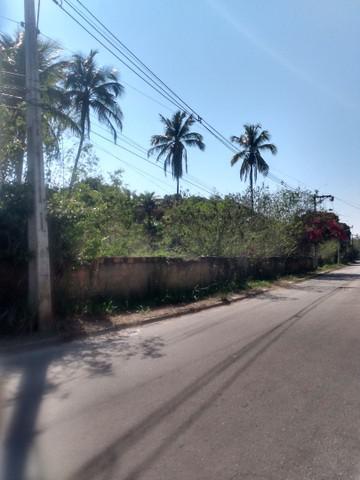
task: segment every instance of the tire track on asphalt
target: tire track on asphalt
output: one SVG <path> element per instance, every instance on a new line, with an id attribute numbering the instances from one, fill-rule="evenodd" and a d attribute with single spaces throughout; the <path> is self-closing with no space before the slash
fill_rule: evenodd
<path id="1" fill-rule="evenodd" d="M 135 480 L 142 472 L 146 468 L 155 462 L 158 457 L 174 443 L 180 434 L 184 433 L 234 382 L 247 369 L 285 333 L 295 324 L 329 298 L 341 290 L 341 286 L 338 286 L 270 329 L 258 336 L 252 341 L 227 357 L 214 366 L 199 378 L 193 381 L 181 391 L 165 402 L 132 427 L 125 432 L 111 444 L 77 470 L 70 478 L 70 480 L 85 480 L 98 479 L 100 473 L 113 468 L 119 461 L 124 454 L 134 446 L 169 416 L 173 414 L 182 405 L 223 374 L 235 364 L 244 359 L 248 354 L 252 354 L 248 360 L 244 363 L 204 402 L 177 428 L 146 458 L 127 475 L 123 480 Z"/>

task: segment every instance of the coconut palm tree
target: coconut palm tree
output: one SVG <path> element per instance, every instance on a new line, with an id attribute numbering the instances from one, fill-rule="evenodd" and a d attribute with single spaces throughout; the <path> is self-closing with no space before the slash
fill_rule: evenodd
<path id="1" fill-rule="evenodd" d="M 0 37 L 0 101 L 1 105 L 0 112 L 1 129 L 4 140 L 1 151 L 1 163 L 0 168 L 2 177 L 13 177 L 16 183 L 21 183 L 23 175 L 26 144 L 25 93 L 26 89 L 25 80 L 25 37 L 23 32 L 16 32 L 14 36 L 2 33 Z M 41 91 L 42 125 L 45 152 L 49 154 L 54 153 L 58 148 L 59 129 L 71 128 L 73 132 L 77 130 L 76 124 L 70 118 L 67 111 L 67 101 L 60 85 L 66 65 L 65 61 L 60 60 L 59 55 L 61 50 L 58 44 L 51 40 L 38 39 L 39 78 Z M 5 168 L 7 175 L 2 173 Z"/>
<path id="2" fill-rule="evenodd" d="M 252 211 L 254 209 L 254 183 L 257 179 L 257 174 L 260 173 L 266 176 L 269 171 L 269 166 L 262 156 L 263 151 L 270 151 L 274 156 L 277 152 L 277 148 L 274 144 L 270 143 L 270 133 L 266 130 L 262 130 L 261 124 L 244 124 L 244 133 L 239 136 L 232 136 L 230 140 L 240 146 L 240 150 L 231 158 L 231 166 L 234 166 L 239 160 L 243 160 L 240 169 L 240 179 L 250 180 L 251 204 Z"/>
<path id="3" fill-rule="evenodd" d="M 165 126 L 163 135 L 153 135 L 151 139 L 152 148 L 149 149 L 148 156 L 155 154 L 157 155 L 157 161 L 164 159 L 164 167 L 165 175 L 170 166 L 172 174 L 177 183 L 177 196 L 179 196 L 179 181 L 183 174 L 183 161 L 185 164 L 185 171 L 188 172 L 187 152 L 186 147 L 198 147 L 202 152 L 205 148 L 202 135 L 198 133 L 190 131 L 190 127 L 196 122 L 191 114 L 188 116 L 185 112 L 177 111 L 170 119 L 165 117 L 160 114 L 160 120 Z"/>
<path id="4" fill-rule="evenodd" d="M 117 102 L 118 97 L 122 94 L 124 90 L 123 86 L 119 82 L 118 75 L 116 71 L 108 67 L 98 67 L 95 61 L 97 51 L 91 50 L 89 55 L 85 56 L 78 54 L 73 55 L 72 60 L 69 65 L 67 76 L 64 83 L 68 98 L 71 103 L 75 118 L 77 119 L 80 131 L 80 138 L 70 183 L 70 192 L 75 182 L 79 159 L 82 151 L 85 138 L 90 137 L 91 129 L 90 113 L 93 111 L 97 117 L 98 121 L 106 126 L 111 131 L 115 143 L 117 138 L 117 129 L 121 130 L 123 114 Z"/>

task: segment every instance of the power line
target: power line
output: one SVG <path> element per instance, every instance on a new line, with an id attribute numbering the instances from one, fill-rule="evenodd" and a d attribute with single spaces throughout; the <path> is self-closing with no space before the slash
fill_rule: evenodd
<path id="1" fill-rule="evenodd" d="M 89 17 L 79 10 L 68 0 L 63 1 L 71 8 L 91 27 L 106 41 L 122 55 L 137 69 L 141 72 L 141 75 L 111 50 L 111 49 L 100 40 L 60 4 L 58 0 L 53 0 L 60 8 L 82 28 L 136 75 L 162 96 L 168 101 L 188 114 L 192 114 L 197 121 L 213 136 L 227 148 L 233 152 L 237 151 L 230 141 L 214 127 L 200 116 L 185 100 L 177 94 L 164 82 L 122 42 L 79 0 L 76 0 L 86 12 L 124 49 L 129 55 L 126 54 L 104 35 L 89 18 Z M 295 191 L 296 189 L 283 180 L 270 172 L 268 178 L 272 181 L 286 188 Z M 143 92 L 128 84 L 132 88 L 152 100 L 167 108 L 169 108 Z M 25 22 L 20 22 L 4 16 L 0 17 L 23 26 Z M 360 208 L 351 203 L 336 197 L 340 201 L 354 208 Z M 21 99 L 21 97 L 7 94 L 2 94 L 11 97 Z M 11 72 L 5 72 L 12 75 L 24 75 Z M 38 17 L 40 8 L 40 0 L 38 0 Z M 144 75 L 151 83 L 148 82 L 142 75 Z M 150 73 L 148 75 L 143 69 Z"/>
<path id="2" fill-rule="evenodd" d="M 160 165 L 137 153 L 127 148 L 117 144 L 115 144 L 115 146 L 124 150 L 135 156 L 160 169 L 163 170 L 163 169 Z M 211 192 L 205 188 L 189 180 L 182 178 L 182 181 L 191 185 L 204 191 L 208 194 L 212 194 L 212 192 Z M 96 132 L 92 133 L 99 137 L 108 142 L 112 143 L 112 141 L 100 134 Z"/>
<path id="3" fill-rule="evenodd" d="M 119 148 L 120 148 L 150 164 L 162 170 L 164 169 L 160 166 L 160 165 L 137 153 L 123 146 L 116 144 L 114 145 Z M 183 178 L 182 177 L 182 181 L 202 190 L 211 195 L 213 193 L 212 192 L 205 188 L 187 179 Z M 113 142 L 109 139 L 102 135 L 97 132 L 93 131 L 92 133 L 106 141 L 112 143 L 113 145 Z"/>
<path id="4" fill-rule="evenodd" d="M 130 83 L 126 81 L 122 80 L 122 84 L 123 84 L 145 97 L 161 106 L 166 109 L 172 112 L 175 111 L 167 105 L 159 101 L 159 100 L 144 92 Z M 0 73 L 4 73 L 4 74 L 22 77 L 25 77 L 25 74 L 21 73 L 5 71 L 6 70 L 0 70 Z M 44 33 L 39 31 L 39 34 L 48 39 L 52 41 L 54 41 L 54 39 L 48 35 Z M 75 56 L 76 52 L 72 50 L 61 45 L 61 48 L 68 51 Z M 23 23 L 21 22 L 17 22 L 14 20 L 15 23 Z"/>
<path id="5" fill-rule="evenodd" d="M 133 140 L 128 137 L 129 139 L 128 141 L 126 137 L 122 139 L 120 135 L 120 139 L 129 144 L 132 148 L 136 148 L 146 154 L 147 150 L 139 144 Z M 120 145 L 114 144 L 117 146 L 132 154 L 137 156 L 142 159 L 156 166 L 157 167 L 161 168 L 159 165 L 152 162 L 146 158 L 127 148 Z M 191 181 L 192 180 L 181 179 L 197 188 L 199 188 L 209 194 L 213 194 L 208 189 Z M 0 92 L 0 95 L 4 95 L 10 97 L 25 100 L 21 97 Z M 111 143 L 113 143 L 109 139 L 95 132 L 92 132 L 96 135 Z M 6 107 L 8 106 L 3 105 Z"/>
<path id="6" fill-rule="evenodd" d="M 360 210 L 360 206 L 357 205 L 350 202 L 348 202 L 348 201 L 336 196 L 334 196 L 335 199 L 345 204 L 347 204 L 347 205 L 352 207 L 353 208 Z"/>
<path id="7" fill-rule="evenodd" d="M 174 109 L 163 103 L 150 95 L 149 95 L 136 87 L 125 81 L 122 81 L 123 84 L 129 87 L 133 90 L 145 97 L 149 99 L 166 109 L 172 112 L 174 112 Z"/>
<path id="8" fill-rule="evenodd" d="M 122 140 L 133 148 L 137 148 L 140 152 L 147 155 L 148 150 L 130 137 L 126 136 L 121 133 L 119 137 L 118 135 L 118 140 Z M 194 182 L 198 186 L 200 186 L 209 192 L 215 189 L 215 187 L 204 184 L 203 182 L 194 176 L 190 175 L 187 176 L 189 180 Z M 108 130 L 100 125 L 97 121 L 96 126 L 108 134 Z M 106 142 L 113 143 L 110 139 L 106 138 Z M 155 163 L 152 164 L 154 164 L 158 167 L 159 165 Z M 91 116 L 92 118 L 96 118 L 92 115 Z M 116 142 L 114 146 L 117 146 Z M 136 145 L 132 145 L 133 142 Z M 124 137 L 126 138 L 121 138 Z"/>
<path id="9" fill-rule="evenodd" d="M 179 96 L 164 82 L 132 51 L 117 37 L 88 9 L 80 0 L 76 0 L 82 7 L 97 23 L 101 25 L 110 36 L 127 52 L 143 67 L 159 82 L 173 95 L 182 103 L 189 108 L 189 110 L 195 113 L 189 105 L 187 105 L 185 101 Z"/>
<path id="10" fill-rule="evenodd" d="M 358 209 L 360 210 L 360 206 L 343 199 L 339 197 L 334 195 L 333 197 L 337 200 L 353 208 Z M 314 190 L 313 188 L 308 185 L 304 182 L 300 180 L 295 177 L 292 177 L 282 172 L 279 173 L 283 173 L 283 175 L 287 176 L 290 178 L 292 178 L 297 181 L 297 182 L 310 190 Z"/>
<path id="11" fill-rule="evenodd" d="M 128 168 L 132 169 L 138 173 L 140 175 L 145 178 L 149 177 L 152 178 L 152 182 L 164 191 L 166 191 L 160 184 L 159 186 L 159 182 L 163 183 L 167 188 L 169 190 L 171 190 L 171 185 L 165 182 L 137 167 L 136 167 L 128 162 L 117 156 L 95 143 L 92 144 L 97 148 L 95 149 L 97 149 L 118 160 L 128 166 Z"/>
<path id="12" fill-rule="evenodd" d="M 91 20 L 80 11 L 68 0 L 62 0 L 71 8 L 90 26 L 107 42 L 121 54 L 135 68 L 151 82 L 163 93 L 160 94 L 166 97 L 170 102 L 175 104 L 178 108 L 183 109 L 181 102 L 174 101 L 173 96 L 168 93 L 159 82 L 155 81 L 152 77 L 153 74 L 149 74 L 142 68 L 130 57 L 125 53 L 118 47 L 100 30 L 94 24 Z M 122 62 L 134 73 L 139 76 L 139 74 L 131 67 L 123 61 Z M 148 83 L 149 82 L 142 77 L 141 78 Z M 93 15 L 93 16 L 97 22 L 97 18 Z M 58 0 L 52 0 L 56 2 Z M 83 26 L 80 21 L 80 25 Z M 186 113 L 190 114 L 188 111 Z M 120 41 L 117 42 L 121 43 Z"/>
<path id="13" fill-rule="evenodd" d="M 63 11 L 91 36 L 96 40 L 122 63 L 130 69 L 134 73 L 151 87 L 157 91 L 161 95 L 177 107 L 189 114 L 189 111 L 168 95 L 161 86 L 156 87 L 150 83 L 141 75 L 125 62 L 91 32 L 56 0 L 53 0 L 56 5 L 60 7 Z M 148 78 L 155 84 L 154 80 L 153 80 L 127 56 L 108 39 L 104 35 L 104 34 L 97 29 L 92 22 L 91 22 L 74 7 L 68 0 L 64 0 L 66 4 L 67 4 L 97 32 L 112 46 L 129 60 L 134 65 Z M 202 124 L 204 128 L 228 148 L 235 152 L 236 150 L 226 138 L 222 136 L 222 139 L 218 133 L 214 133 L 213 128 L 199 116 L 195 110 L 191 109 L 191 112 L 197 116 L 197 121 Z M 188 106 L 184 101 L 180 100 Z M 176 95 L 179 99 L 181 98 Z"/>
<path id="14" fill-rule="evenodd" d="M 61 5 L 58 0 L 52 0 L 57 5 L 84 30 L 101 45 L 110 53 L 129 69 L 136 75 L 144 81 L 161 95 L 165 98 L 171 103 L 174 103 L 174 101 L 155 86 L 150 83 L 140 74 L 133 68 L 129 65 L 115 53 L 111 49 L 111 48 L 107 45 L 89 30 Z M 182 107 L 177 104 L 176 107 L 182 109 Z M 110 43 L 112 42 L 107 42 Z"/>
<path id="15" fill-rule="evenodd" d="M 234 153 L 238 151 L 228 139 L 199 115 L 198 112 L 191 107 L 164 82 L 148 67 L 122 42 L 101 22 L 96 18 L 94 14 L 78 0 L 78 3 L 90 14 L 92 18 L 114 38 L 119 45 L 124 49 L 155 78 L 152 78 L 131 58 L 119 48 L 100 30 L 94 24 L 87 15 L 80 11 L 68 0 L 63 0 L 67 5 L 108 43 L 113 48 L 114 48 L 130 62 L 141 74 L 136 71 L 116 54 L 112 49 L 101 40 L 85 26 L 60 4 L 58 0 L 53 0 L 59 7 L 83 29 L 96 40 L 122 63 L 152 88 L 178 108 L 193 116 L 206 130 L 227 148 Z M 268 178 L 276 183 L 291 189 L 296 190 L 282 180 L 271 174 Z M 151 83 L 146 79 L 149 79 Z"/>
<path id="16" fill-rule="evenodd" d="M 197 121 L 212 135 L 225 146 L 232 151 L 236 152 L 235 148 L 226 137 L 225 137 L 200 116 L 197 112 L 184 101 L 167 86 L 168 92 L 152 78 L 121 50 L 110 40 L 85 16 L 67 0 L 63 1 L 68 5 L 91 27 L 97 32 L 114 48 L 122 55 L 130 61 L 141 73 L 140 74 L 131 67 L 97 37 L 67 10 L 59 2 L 59 0 L 53 0 L 54 3 L 60 8 L 82 28 L 116 58 L 152 88 L 178 108 L 188 114 L 192 114 Z M 145 75 L 152 83 L 142 76 Z M 165 83 L 161 81 L 162 85 L 166 85 Z M 150 72 L 151 70 L 147 67 Z"/>
<path id="17" fill-rule="evenodd" d="M 122 130 L 119 134 L 118 132 L 117 140 L 118 139 L 125 141 L 125 143 L 131 144 L 132 146 L 137 148 L 147 154 L 147 149 L 143 146 L 130 137 L 122 133 Z M 107 133 L 110 131 L 99 123 L 97 118 L 94 113 L 90 113 L 90 117 L 95 121 L 96 121 L 96 126 Z"/>
<path id="18" fill-rule="evenodd" d="M 129 87 L 136 92 L 141 95 L 168 110 L 172 112 L 174 112 L 174 110 L 170 107 L 169 106 L 141 90 L 130 83 L 126 81 L 122 80 L 121 83 L 126 86 Z M 77 55 L 75 51 L 66 47 L 62 44 L 61 43 L 61 48 L 69 52 L 73 55 Z M 54 41 L 55 40 L 51 37 L 42 32 L 39 32 L 39 34 L 48 39 L 52 41 Z M 10 74 L 12 73 L 10 72 L 5 72 Z"/>
<path id="19" fill-rule="evenodd" d="M 305 187 L 310 189 L 308 190 L 315 190 L 312 188 L 304 182 L 293 176 L 291 176 L 285 173 L 280 170 L 273 167 L 272 166 L 272 171 L 278 172 L 279 173 L 284 176 L 296 181 L 298 184 L 302 184 Z"/>
<path id="20" fill-rule="evenodd" d="M 109 33 L 114 40 L 118 43 L 143 67 L 163 86 L 180 102 L 185 106 L 206 129 L 232 150 L 235 151 L 234 147 L 228 139 L 212 126 L 208 122 L 201 118 L 197 111 L 195 110 L 181 97 L 154 73 L 155 72 L 151 69 L 130 49 L 117 37 L 79 0 L 76 0 L 88 14 Z M 64 0 L 69 4 L 71 3 L 67 0 Z"/>
<path id="21" fill-rule="evenodd" d="M 137 144 L 131 139 L 130 138 L 125 136 L 121 133 L 121 134 L 117 136 L 117 141 L 121 141 L 133 148 L 135 148 L 142 153 L 145 154 L 147 153 L 146 149 Z M 108 130 L 102 126 L 97 122 L 95 123 L 96 127 L 109 134 L 109 130 Z M 118 142 L 114 142 L 115 144 Z M 93 115 L 92 118 L 94 118 Z"/>
<path id="22" fill-rule="evenodd" d="M 6 16 L 0 15 L 0 18 L 2 18 L 8 21 L 22 26 L 23 28 L 25 24 L 23 21 L 18 21 L 14 19 L 10 18 Z"/>

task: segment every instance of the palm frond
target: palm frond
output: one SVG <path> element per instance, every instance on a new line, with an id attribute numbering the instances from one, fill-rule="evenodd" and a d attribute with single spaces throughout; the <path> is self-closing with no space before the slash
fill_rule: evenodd
<path id="1" fill-rule="evenodd" d="M 180 121 L 180 126 L 178 135 L 180 139 L 181 138 L 185 136 L 184 135 L 188 134 L 191 126 L 195 123 L 195 121 L 192 115 L 190 115 L 186 118 L 185 122 L 181 125 L 182 120 L 186 117 L 186 113 L 185 112 L 181 112 Z"/>
<path id="2" fill-rule="evenodd" d="M 242 163 L 240 170 L 240 177 L 241 181 L 243 179 L 246 181 L 251 169 L 251 164 L 248 157 L 246 157 Z"/>
<path id="3" fill-rule="evenodd" d="M 257 171 L 258 172 L 265 176 L 269 173 L 269 166 L 262 156 L 258 153 L 256 154 L 255 172 L 257 175 Z"/>
<path id="4" fill-rule="evenodd" d="M 188 140 L 184 140 L 185 145 L 191 147 L 197 147 L 202 151 L 206 150 L 205 149 L 205 144 L 201 141 L 197 139 L 190 139 Z"/>
<path id="5" fill-rule="evenodd" d="M 247 153 L 244 149 L 243 151 L 238 152 L 232 157 L 231 162 L 231 166 L 235 165 L 238 161 L 239 160 L 244 158 Z"/>
<path id="6" fill-rule="evenodd" d="M 149 157 L 155 154 L 157 154 L 157 161 L 161 159 L 164 154 L 169 150 L 171 149 L 171 144 L 167 143 L 163 143 L 165 144 L 160 144 L 149 149 L 147 153 L 148 158 Z"/>
<path id="7" fill-rule="evenodd" d="M 121 110 L 117 103 L 110 106 L 100 101 L 96 100 L 91 102 L 90 101 L 90 106 L 96 113 L 100 123 L 102 123 L 108 127 L 111 131 L 114 138 L 115 143 L 117 139 L 117 131 L 115 127 L 122 131 L 122 119 L 123 115 Z"/>
<path id="8" fill-rule="evenodd" d="M 242 144 L 241 135 L 240 137 L 238 136 L 231 136 L 230 139 L 231 142 L 236 143 L 241 145 Z"/>
<path id="9" fill-rule="evenodd" d="M 151 145 L 157 145 L 159 144 L 166 143 L 172 140 L 172 139 L 164 135 L 153 135 L 151 138 Z"/>
<path id="10" fill-rule="evenodd" d="M 273 155 L 277 154 L 277 147 L 273 144 L 263 144 L 258 147 L 258 149 L 262 151 L 262 150 L 266 150 L 270 151 Z"/>

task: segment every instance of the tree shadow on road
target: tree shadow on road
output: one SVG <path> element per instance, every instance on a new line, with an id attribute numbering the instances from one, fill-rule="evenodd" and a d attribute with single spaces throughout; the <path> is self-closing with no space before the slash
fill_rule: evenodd
<path id="1" fill-rule="evenodd" d="M 37 432 L 36 424 L 42 403 L 48 393 L 52 393 L 62 385 L 80 376 L 93 377 L 113 374 L 113 360 L 120 357 L 126 360 L 136 357 L 140 359 L 151 359 L 155 360 L 163 356 L 164 341 L 158 336 L 134 341 L 128 333 L 118 333 L 39 349 L 33 351 L 12 353 L 1 358 L 2 380 L 0 396 L 3 413 L 6 407 L 11 408 L 11 416 L 5 431 L 0 431 L 3 451 L 3 459 L 0 471 L 0 478 L 7 480 L 26 480 L 29 460 Z M 61 398 L 68 398 L 63 394 Z"/>
<path id="2" fill-rule="evenodd" d="M 352 281 L 356 281 L 360 280 L 360 274 L 349 273 L 339 272 L 338 273 L 334 272 L 335 273 L 323 274 L 322 274 L 320 278 L 321 280 L 332 281 L 344 281 L 348 282 Z"/>
<path id="3" fill-rule="evenodd" d="M 207 397 L 205 401 L 200 402 L 192 413 L 169 435 L 162 439 L 161 443 L 147 456 L 135 466 L 131 471 L 127 473 L 123 480 L 136 480 L 154 464 L 162 454 L 172 446 L 176 440 L 196 422 L 227 389 L 231 387 L 240 376 L 283 335 L 313 307 L 309 306 L 256 338 L 214 366 L 199 378 L 195 380 L 177 394 L 165 402 L 121 435 L 109 446 L 99 452 L 93 459 L 86 463 L 70 477 L 70 480 L 106 480 L 112 478 L 116 478 L 114 470 L 125 455 L 134 448 L 143 438 L 168 419 L 170 415 L 176 415 L 177 410 L 190 400 L 194 403 L 193 398 L 205 388 L 220 377 L 228 375 L 217 389 Z"/>
<path id="4" fill-rule="evenodd" d="M 282 295 L 278 293 L 273 293 L 270 291 L 265 291 L 256 297 L 257 299 L 262 300 L 267 300 L 273 302 L 280 302 L 295 301 L 299 299 L 296 297 L 291 297 L 288 295 Z"/>

